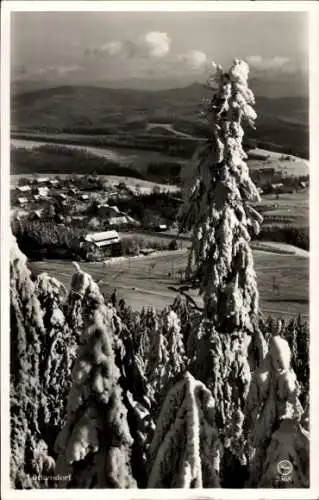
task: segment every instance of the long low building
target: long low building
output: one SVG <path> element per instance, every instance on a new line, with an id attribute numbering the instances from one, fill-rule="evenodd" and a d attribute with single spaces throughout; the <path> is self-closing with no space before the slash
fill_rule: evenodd
<path id="1" fill-rule="evenodd" d="M 107 231 L 94 233 L 89 234 L 85 236 L 85 241 L 93 244 L 100 248 L 114 244 L 116 244 L 120 243 L 120 237 L 117 231 L 113 230 L 112 230 Z"/>
<path id="2" fill-rule="evenodd" d="M 113 256 L 120 255 L 121 247 L 121 242 L 119 234 L 114 230 L 107 231 L 87 234 L 84 238 L 81 244 L 81 249 L 82 247 L 86 259 L 91 260 L 100 260 L 108 256 Z"/>

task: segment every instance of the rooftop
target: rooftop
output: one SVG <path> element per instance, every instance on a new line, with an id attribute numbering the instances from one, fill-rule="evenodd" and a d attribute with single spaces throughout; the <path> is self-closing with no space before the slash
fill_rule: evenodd
<path id="1" fill-rule="evenodd" d="M 106 231 L 102 232 L 94 233 L 87 234 L 85 237 L 85 241 L 94 243 L 95 245 L 99 247 L 104 246 L 115 243 L 119 243 L 120 242 L 120 238 L 118 232 L 114 230 L 109 230 L 111 231 Z"/>
<path id="2" fill-rule="evenodd" d="M 28 199 L 24 197 L 20 197 L 19 199 L 18 197 L 18 202 L 21 204 L 27 203 L 28 201 Z"/>
<path id="3" fill-rule="evenodd" d="M 26 192 L 31 191 L 31 187 L 29 185 L 25 185 L 23 186 L 19 186 L 18 185 L 17 190 L 21 192 Z"/>

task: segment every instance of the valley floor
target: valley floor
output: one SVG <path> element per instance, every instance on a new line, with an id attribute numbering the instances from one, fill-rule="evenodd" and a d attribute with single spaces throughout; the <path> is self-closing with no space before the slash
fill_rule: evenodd
<path id="1" fill-rule="evenodd" d="M 176 296 L 180 278 L 186 266 L 187 253 L 184 249 L 178 251 L 154 255 L 143 258 L 135 258 L 121 259 L 111 265 L 106 265 L 102 263 L 81 263 L 81 268 L 90 273 L 97 282 L 104 293 L 110 294 L 116 286 L 118 298 L 122 298 L 135 309 L 141 310 L 143 306 L 152 305 L 157 309 L 161 309 L 171 304 Z M 306 319 L 309 315 L 309 260 L 305 256 L 293 255 L 285 255 L 259 250 L 254 250 L 255 267 L 257 274 L 261 310 L 265 316 L 282 317 L 288 320 L 300 313 Z M 41 262 L 30 262 L 29 267 L 35 273 L 47 272 L 62 282 L 68 289 L 74 269 L 71 261 L 43 261 Z M 196 292 L 189 293 L 201 307 L 201 301 Z"/>

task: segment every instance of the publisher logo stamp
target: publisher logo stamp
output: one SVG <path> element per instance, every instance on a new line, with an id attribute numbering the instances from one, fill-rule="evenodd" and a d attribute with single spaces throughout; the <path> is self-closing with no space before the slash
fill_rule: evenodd
<path id="1" fill-rule="evenodd" d="M 281 460 L 277 465 L 277 471 L 282 481 L 289 481 L 293 471 L 293 467 L 292 463 L 288 460 Z"/>

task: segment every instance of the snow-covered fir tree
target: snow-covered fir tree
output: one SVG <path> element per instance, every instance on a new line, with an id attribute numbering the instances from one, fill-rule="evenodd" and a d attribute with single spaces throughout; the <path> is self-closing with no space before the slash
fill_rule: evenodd
<path id="1" fill-rule="evenodd" d="M 41 377 L 41 349 L 47 333 L 44 325 L 41 305 L 37 297 L 34 283 L 31 278 L 31 273 L 26 264 L 27 259 L 18 247 L 13 235 L 10 242 L 10 303 L 11 307 L 10 354 L 10 441 L 11 449 L 10 470 L 11 484 L 13 488 L 21 489 L 48 487 L 48 480 L 42 480 L 41 476 L 50 475 L 54 471 L 55 461 L 49 453 L 47 444 L 43 439 L 43 420 L 48 411 L 48 402 Z"/>
<path id="2" fill-rule="evenodd" d="M 186 372 L 176 384 L 169 390 L 158 419 L 155 433 L 149 449 L 150 469 L 148 484 L 148 488 L 212 488 L 219 487 L 220 447 L 217 428 L 215 422 L 215 402 L 210 392 L 204 384 L 195 379 L 190 373 Z"/>
<path id="3" fill-rule="evenodd" d="M 205 316 L 213 321 L 219 329 L 232 331 L 236 328 L 244 328 L 249 331 L 253 330 L 252 322 L 258 311 L 258 292 L 250 245 L 251 233 L 258 233 L 262 217 L 247 203 L 251 200 L 259 200 L 259 194 L 249 175 L 249 170 L 245 161 L 247 156 L 243 149 L 242 142 L 244 131 L 241 125 L 244 119 L 252 126 L 257 114 L 253 111 L 254 97 L 248 86 L 248 65 L 243 61 L 235 61 L 229 71 L 225 72 L 218 66 L 214 80 L 218 87 L 212 98 L 206 102 L 206 113 L 211 133 L 211 137 L 204 146 L 200 147 L 185 173 L 185 202 L 180 212 L 179 217 L 181 230 L 187 231 L 191 230 L 193 234 L 187 275 L 197 282 L 204 299 Z"/>
<path id="4" fill-rule="evenodd" d="M 114 310 L 106 304 L 98 286 L 89 274 L 82 271 L 78 265 L 71 281 L 74 295 L 82 299 L 82 320 L 83 330 L 77 355 L 72 374 L 72 386 L 68 398 L 66 422 L 57 438 L 55 451 L 59 454 L 56 465 L 56 471 L 62 475 L 71 474 L 72 479 L 66 486 L 81 488 L 128 488 L 137 486 L 131 471 L 131 447 L 133 442 L 127 420 L 127 410 L 123 403 L 122 390 L 119 384 L 120 371 L 116 365 L 114 351 L 118 343 L 114 329 Z"/>
<path id="5" fill-rule="evenodd" d="M 45 435 L 45 439 L 52 451 L 57 433 L 63 424 L 66 412 L 66 398 L 70 388 L 71 380 L 71 370 L 75 358 L 77 346 L 77 340 L 66 322 L 64 311 L 64 306 L 67 293 L 64 285 L 55 278 L 50 276 L 46 273 L 41 273 L 37 278 L 35 282 L 35 293 L 40 303 L 46 335 L 42 339 L 39 360 L 39 375 L 43 389 L 43 393 L 46 399 L 46 410 L 42 417 L 43 432 Z"/>
<path id="6" fill-rule="evenodd" d="M 254 96 L 248 85 L 249 66 L 243 61 L 236 60 L 227 72 L 215 65 L 215 73 L 209 81 L 213 97 L 205 102 L 205 111 L 210 133 L 207 143 L 199 148 L 192 161 L 184 173 L 184 203 L 179 213 L 180 231 L 192 231 L 192 241 L 187 270 L 187 277 L 202 295 L 204 307 L 203 318 L 191 344 L 194 348 L 190 371 L 211 389 L 217 408 L 217 422 L 222 436 L 225 449 L 229 449 L 242 465 L 247 464 L 242 433 L 243 411 L 250 382 L 249 349 L 259 352 L 261 360 L 263 356 L 263 341 L 253 334 L 259 311 L 258 290 L 252 252 L 250 245 L 251 235 L 259 233 L 262 217 L 249 205 L 250 201 L 259 199 L 259 192 L 250 177 L 242 142 L 244 134 L 243 120 L 253 127 L 256 114 L 253 108 Z"/>
<path id="7" fill-rule="evenodd" d="M 254 487 L 309 487 L 309 434 L 301 424 L 303 412 L 299 399 L 300 389 L 296 376 L 291 366 L 291 354 L 289 346 L 286 340 L 279 336 L 275 336 L 270 339 L 268 354 L 254 373 L 246 403 L 245 416 L 245 430 L 248 436 L 249 463 L 250 472 L 247 486 Z M 288 485 L 284 482 L 278 473 L 277 465 L 283 460 L 288 461 L 292 464 L 292 474 Z"/>

